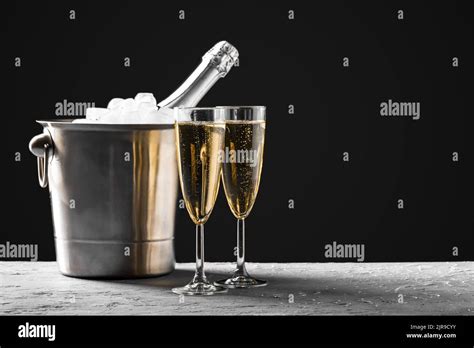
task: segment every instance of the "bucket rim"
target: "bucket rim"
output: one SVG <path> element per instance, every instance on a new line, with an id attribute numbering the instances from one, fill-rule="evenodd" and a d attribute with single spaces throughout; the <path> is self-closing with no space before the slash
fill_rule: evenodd
<path id="1" fill-rule="evenodd" d="M 76 119 L 82 119 L 80 118 L 59 118 L 55 119 L 39 119 L 35 121 L 44 127 L 53 128 L 59 128 L 73 130 L 86 130 L 93 131 L 97 130 L 104 131 L 119 131 L 142 130 L 153 130 L 170 129 L 174 128 L 174 124 L 114 124 L 92 123 L 73 123 L 72 121 Z"/>

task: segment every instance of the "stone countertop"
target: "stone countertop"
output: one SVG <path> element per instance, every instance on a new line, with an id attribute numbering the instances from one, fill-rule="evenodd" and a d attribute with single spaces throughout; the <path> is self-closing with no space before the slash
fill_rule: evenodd
<path id="1" fill-rule="evenodd" d="M 184 285 L 192 278 L 194 263 L 178 264 L 176 271 L 169 275 L 153 278 L 133 280 L 89 280 L 72 278 L 61 275 L 55 262 L 0 262 L 0 315 L 474 315 L 474 262 L 386 263 L 248 263 L 247 268 L 252 275 L 269 281 L 269 285 L 262 288 L 229 290 L 228 294 L 200 297 L 181 297 L 170 292 L 171 287 Z M 233 265 L 229 263 L 206 263 L 206 272 L 211 281 L 222 278 L 232 273 Z"/>

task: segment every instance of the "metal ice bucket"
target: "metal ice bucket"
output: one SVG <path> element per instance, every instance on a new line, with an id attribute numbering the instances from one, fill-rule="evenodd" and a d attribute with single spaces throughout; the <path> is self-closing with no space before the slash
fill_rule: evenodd
<path id="1" fill-rule="evenodd" d="M 53 218 L 56 252 L 60 271 L 66 275 L 78 277 L 107 278 L 129 278 L 161 275 L 173 271 L 175 263 L 173 241 L 178 179 L 173 125 L 120 125 L 71 123 L 71 120 L 38 121 L 44 128 L 43 133 L 34 137 L 30 143 L 30 151 L 38 157 L 38 174 L 41 187 L 49 186 Z"/>

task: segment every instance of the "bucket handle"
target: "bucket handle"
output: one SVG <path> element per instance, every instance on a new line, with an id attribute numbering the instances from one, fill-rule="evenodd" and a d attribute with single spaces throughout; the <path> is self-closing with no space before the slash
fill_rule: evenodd
<path id="1" fill-rule="evenodd" d="M 44 133 L 35 136 L 31 140 L 29 144 L 29 148 L 32 153 L 37 156 L 38 174 L 39 185 L 43 188 L 46 188 L 48 184 L 48 168 L 52 150 L 53 148 L 52 144 L 52 140 L 49 134 Z"/>

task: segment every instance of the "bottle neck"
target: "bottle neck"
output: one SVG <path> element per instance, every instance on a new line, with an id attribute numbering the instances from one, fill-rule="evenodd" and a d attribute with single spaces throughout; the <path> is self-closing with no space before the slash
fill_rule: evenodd
<path id="1" fill-rule="evenodd" d="M 220 77 L 224 76 L 209 60 L 204 59 L 191 75 L 183 82 L 179 88 L 168 97 L 159 103 L 157 107 L 164 108 L 170 108 L 182 106 L 189 107 L 196 106 L 199 102 Z"/>

